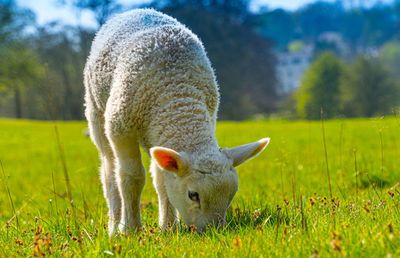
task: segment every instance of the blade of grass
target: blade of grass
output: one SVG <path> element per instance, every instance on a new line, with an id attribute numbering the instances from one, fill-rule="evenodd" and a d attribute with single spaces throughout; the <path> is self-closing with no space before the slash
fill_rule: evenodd
<path id="1" fill-rule="evenodd" d="M 354 167 L 355 171 L 356 183 L 355 188 L 356 186 L 356 204 L 358 200 L 358 175 L 357 160 L 357 150 L 355 149 L 353 149 L 354 159 Z"/>
<path id="2" fill-rule="evenodd" d="M 10 191 L 8 184 L 7 176 L 6 176 L 3 165 L 2 161 L 0 159 L 0 166 L 2 171 L 3 177 L 4 186 L 5 186 L 7 192 L 12 208 L 14 216 L 16 220 L 17 230 L 18 235 L 19 233 L 19 223 L 18 216 L 16 212 L 14 204 Z"/>
<path id="3" fill-rule="evenodd" d="M 382 189 L 383 184 L 384 168 L 384 156 L 383 141 L 382 130 L 379 130 L 380 142 L 380 146 L 381 162 L 381 166 L 380 171 L 381 175 L 380 182 L 380 188 Z"/>
<path id="4" fill-rule="evenodd" d="M 322 132 L 324 148 L 325 156 L 326 168 L 328 180 L 330 196 L 331 200 L 333 197 L 331 183 L 330 176 L 328 160 L 327 148 L 326 145 L 325 133 L 324 118 L 324 114 L 322 106 L 321 109 L 321 116 Z"/>

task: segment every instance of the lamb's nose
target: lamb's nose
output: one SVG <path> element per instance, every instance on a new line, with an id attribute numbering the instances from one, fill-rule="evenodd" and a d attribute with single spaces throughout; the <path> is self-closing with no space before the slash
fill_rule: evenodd
<path id="1" fill-rule="evenodd" d="M 215 224 L 216 228 L 218 228 L 223 229 L 224 227 L 225 222 L 225 218 L 219 218 L 217 221 L 216 226 Z"/>
<path id="2" fill-rule="evenodd" d="M 223 217 L 219 217 L 213 220 L 212 221 L 209 225 L 211 227 L 218 229 L 223 229 L 225 222 L 225 218 Z"/>

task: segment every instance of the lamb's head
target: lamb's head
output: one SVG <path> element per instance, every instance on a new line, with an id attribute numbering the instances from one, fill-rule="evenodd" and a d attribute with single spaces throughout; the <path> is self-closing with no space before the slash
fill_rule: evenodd
<path id="1" fill-rule="evenodd" d="M 209 148 L 200 153 L 195 153 L 177 152 L 171 149 L 162 147 L 153 147 L 151 150 L 152 161 L 163 170 L 164 181 L 168 197 L 171 203 L 179 212 L 185 224 L 195 226 L 197 230 L 204 230 L 208 225 L 219 226 L 223 226 L 226 212 L 234 196 L 238 189 L 238 177 L 235 167 L 250 159 L 258 154 L 265 149 L 269 142 L 269 137 L 256 142 L 229 149 Z"/>

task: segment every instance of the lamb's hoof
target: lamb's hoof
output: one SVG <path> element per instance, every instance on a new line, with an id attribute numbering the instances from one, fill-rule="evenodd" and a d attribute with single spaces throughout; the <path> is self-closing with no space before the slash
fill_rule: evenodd
<path id="1" fill-rule="evenodd" d="M 141 229 L 143 229 L 141 224 L 139 224 L 135 226 L 127 226 L 126 224 L 120 223 L 118 226 L 119 233 L 122 235 L 129 235 L 131 233 L 136 233 L 143 230 Z"/>
<path id="2" fill-rule="evenodd" d="M 181 227 L 180 226 L 179 222 L 173 222 L 171 223 L 165 223 L 162 225 L 160 225 L 160 228 L 162 232 L 167 232 L 171 231 L 175 232 L 180 230 Z"/>
<path id="3" fill-rule="evenodd" d="M 119 224 L 115 223 L 112 223 L 114 224 L 110 224 L 108 228 L 108 233 L 109 237 L 113 237 L 117 235 L 118 234 L 117 225 Z"/>

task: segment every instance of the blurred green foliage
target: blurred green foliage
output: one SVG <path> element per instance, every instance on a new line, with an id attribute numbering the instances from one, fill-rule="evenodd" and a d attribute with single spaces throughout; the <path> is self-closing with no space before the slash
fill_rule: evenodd
<path id="1" fill-rule="evenodd" d="M 322 107 L 326 117 L 333 118 L 339 113 L 339 85 L 340 77 L 343 72 L 343 65 L 338 58 L 337 58 L 331 53 L 327 52 L 327 53 L 322 54 L 314 61 L 302 80 L 302 84 L 297 93 L 297 110 L 299 118 L 312 119 L 317 119 L 321 118 L 320 111 Z"/>
<path id="2" fill-rule="evenodd" d="M 348 117 L 370 117 L 376 115 L 380 115 L 391 114 L 392 108 L 398 104 L 399 90 L 398 86 L 393 79 L 390 72 L 386 66 L 376 58 L 368 58 L 364 56 L 359 56 L 348 67 L 341 80 L 341 104 L 342 112 Z"/>
<path id="3" fill-rule="evenodd" d="M 320 108 L 324 109 L 325 117 L 332 118 L 340 116 L 351 117 L 369 117 L 377 115 L 384 115 L 391 114 L 392 110 L 399 104 L 399 98 L 400 88 L 389 68 L 377 58 L 362 56 L 358 56 L 351 64 L 347 65 L 342 64 L 332 53 L 326 52 L 318 57 L 312 64 L 302 80 L 302 84 L 295 94 L 297 106 L 297 113 L 300 118 L 311 119 L 320 119 Z"/>
<path id="4" fill-rule="evenodd" d="M 387 66 L 398 81 L 400 78 L 400 41 L 389 41 L 382 47 L 379 54 L 379 59 L 382 61 L 380 62 L 387 65 Z"/>
<path id="5" fill-rule="evenodd" d="M 303 42 L 299 40 L 297 40 L 290 42 L 290 43 L 288 47 L 289 52 L 295 52 L 300 51 L 304 49 L 304 44 Z"/>
<path id="6" fill-rule="evenodd" d="M 197 0 L 170 0 L 165 1 L 154 1 L 142 7 L 152 7 L 172 15 L 185 24 L 202 39 L 217 76 L 221 94 L 219 118 L 223 120 L 239 120 L 248 119 L 256 115 L 264 117 L 273 116 L 298 117 L 316 119 L 320 118 L 319 109 L 323 107 L 326 117 L 347 116 L 368 116 L 388 113 L 389 109 L 396 107 L 397 85 L 400 78 L 400 1 L 369 6 L 342 1 L 328 2 L 316 1 L 293 11 L 264 8 L 255 13 L 249 10 L 250 0 L 219 1 Z M 15 0 L 0 0 L 0 116 L 44 119 L 83 120 L 83 69 L 96 30 L 81 26 L 69 26 L 56 21 L 41 26 L 36 23 L 35 14 L 30 10 L 19 6 Z M 293 96 L 280 96 L 275 70 L 276 62 L 273 50 L 286 51 L 297 51 L 306 46 L 314 46 L 314 58 L 319 65 L 313 65 L 304 78 L 302 88 Z M 132 8 L 115 0 L 98 0 L 72 1 L 58 0 L 57 4 L 72 5 L 78 18 L 83 12 L 91 12 L 100 27 L 112 14 Z M 378 96 L 377 104 L 371 104 L 370 111 L 355 111 L 359 109 L 366 109 L 366 104 L 362 104 L 360 93 Z M 359 63 L 358 68 L 349 68 L 338 63 L 347 63 L 362 54 L 369 56 L 379 56 L 379 61 L 370 58 L 361 65 L 361 61 L 354 62 L 351 67 Z M 332 57 L 323 57 L 325 51 L 332 51 L 342 62 Z M 362 81 L 375 81 L 375 86 L 369 86 Z M 374 74 L 362 78 L 360 73 Z M 361 78 L 357 78 L 352 72 L 356 72 Z M 346 72 L 340 76 L 342 67 Z M 368 103 L 375 103 L 371 97 Z M 338 97 L 338 87 L 342 89 Z M 359 87 L 352 86 L 356 81 Z M 385 93 L 392 95 L 384 98 Z"/>

